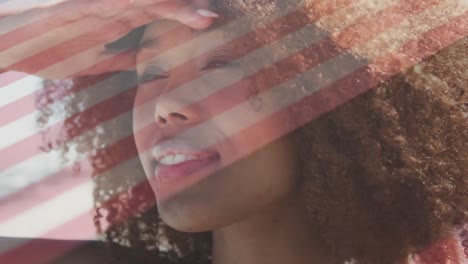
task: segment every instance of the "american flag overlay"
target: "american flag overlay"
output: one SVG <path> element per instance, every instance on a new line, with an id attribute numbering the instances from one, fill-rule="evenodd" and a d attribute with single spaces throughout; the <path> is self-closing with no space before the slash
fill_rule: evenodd
<path id="1" fill-rule="evenodd" d="M 226 138 L 211 137 L 203 142 L 202 148 L 223 144 L 228 139 L 242 146 L 242 152 L 230 162 L 244 157 L 409 68 L 456 42 L 466 40 L 468 33 L 468 2 L 463 0 L 304 0 L 281 8 L 264 16 L 260 14 L 252 20 L 251 15 L 225 19 L 215 26 L 228 33 L 219 38 L 207 29 L 192 39 L 177 41 L 168 48 L 141 52 L 136 60 L 136 51 L 148 43 L 135 43 L 124 40 L 143 26 L 163 16 L 157 12 L 143 15 L 122 3 L 131 1 L 114 1 L 111 8 L 106 8 L 107 1 L 55 0 L 0 0 L 0 237 L 22 237 L 0 245 L 0 263 L 10 264 L 29 263 L 48 263 L 86 241 L 101 238 L 93 222 L 94 206 L 114 203 L 128 189 L 116 189 L 112 195 L 100 196 L 98 201 L 92 199 L 96 178 L 125 181 L 135 167 L 140 165 L 139 153 L 150 151 L 150 145 L 136 150 L 134 138 L 151 133 L 153 119 L 126 126 L 133 115 L 151 107 L 155 94 L 133 100 L 139 88 L 139 80 L 130 77 L 141 64 L 156 58 L 173 58 L 169 69 L 180 72 L 200 57 L 222 47 L 241 47 L 233 60 L 244 67 L 243 73 L 218 79 L 215 72 L 206 71 L 201 76 L 186 78 L 182 75 L 170 94 L 183 99 L 182 109 L 193 109 L 200 105 L 210 109 L 210 118 L 180 132 L 184 136 L 196 135 L 215 120 L 234 120 L 233 125 L 226 128 Z M 256 79 L 260 76 L 269 76 L 255 94 L 261 101 L 238 95 L 235 88 L 239 83 Z M 456 229 L 452 242 L 459 259 L 444 263 L 468 263 L 468 230 L 463 241 Z M 74 143 L 104 132 L 113 131 L 112 135 L 103 137 L 98 146 L 94 145 L 83 151 Z M 271 133 L 253 139 L 247 135 L 274 121 L 286 124 Z M 112 161 L 100 166 L 90 163 L 89 156 L 99 157 L 116 152 Z M 262 102 L 276 102 L 273 106 L 254 115 L 247 114 L 245 108 L 261 107 Z M 306 109 L 292 126 L 285 113 L 297 108 Z M 191 54 L 190 58 L 177 56 L 196 43 L 208 43 Z M 130 179 L 132 190 L 144 189 L 145 178 Z M 175 24 L 159 32 L 160 36 L 171 36 L 180 25 Z M 89 5 L 105 15 L 100 16 L 80 11 L 83 5 Z M 71 242 L 48 246 L 41 239 L 63 239 Z M 208 80 L 214 84 L 193 94 L 190 88 L 201 85 Z M 252 44 L 242 44 L 273 31 L 273 36 L 259 39 Z M 155 4 L 140 4 L 146 9 L 156 8 L 162 2 L 154 0 Z M 81 99 L 87 102 L 70 107 L 71 102 Z M 231 98 L 228 103 L 218 104 L 218 98 Z M 137 211 L 126 214 L 124 218 L 132 218 Z M 301 67 L 291 67 L 296 61 L 301 61 Z M 66 155 L 58 149 L 68 148 Z M 278 74 L 277 68 L 288 69 Z"/>

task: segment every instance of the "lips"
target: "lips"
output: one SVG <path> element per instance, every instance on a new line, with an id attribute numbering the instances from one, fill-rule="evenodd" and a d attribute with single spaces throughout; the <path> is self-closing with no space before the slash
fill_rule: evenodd
<path id="1" fill-rule="evenodd" d="M 158 180 L 162 183 L 168 184 L 169 182 L 174 181 L 180 179 L 184 177 L 188 177 L 191 175 L 208 166 L 212 163 L 218 160 L 217 156 L 212 158 L 208 158 L 191 160 L 180 163 L 173 165 L 165 165 L 160 163 L 156 165 L 155 171 L 155 175 Z"/>
<path id="2" fill-rule="evenodd" d="M 156 161 L 156 165 L 154 169 L 154 179 L 152 180 L 160 195 L 165 194 L 165 196 L 172 193 L 188 187 L 196 181 L 208 175 L 208 173 L 199 173 L 209 171 L 219 165 L 220 157 L 218 152 L 197 147 L 190 143 L 182 140 L 169 140 L 158 143 L 152 150 L 152 158 Z"/>
<path id="3" fill-rule="evenodd" d="M 219 156 L 218 152 L 208 150 L 204 150 L 194 146 L 194 145 L 184 141 L 180 140 L 168 140 L 159 143 L 153 148 L 152 153 L 153 157 L 159 164 L 170 165 L 174 165 L 193 160 L 205 159 L 209 159 L 215 156 Z"/>

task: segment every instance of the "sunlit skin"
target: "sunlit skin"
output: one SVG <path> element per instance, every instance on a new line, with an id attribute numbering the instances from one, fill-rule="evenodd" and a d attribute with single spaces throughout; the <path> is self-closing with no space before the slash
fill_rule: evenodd
<path id="1" fill-rule="evenodd" d="M 304 235 L 310 231 L 310 225 L 297 191 L 298 176 L 295 170 L 295 155 L 288 138 L 283 138 L 246 157 L 243 150 L 244 146 L 230 136 L 243 122 L 221 118 L 213 105 L 206 101 L 191 107 L 183 107 L 196 95 L 211 88 L 218 78 L 243 77 L 243 66 L 234 64 L 231 59 L 236 57 L 236 47 L 225 47 L 205 53 L 193 60 L 187 60 L 207 42 L 188 42 L 203 33 L 181 25 L 169 35 L 154 39 L 166 28 L 178 22 L 160 21 L 149 25 L 142 40 L 145 44 L 138 56 L 138 72 L 140 83 L 135 103 L 134 120 L 134 133 L 142 164 L 155 193 L 161 218 L 169 225 L 178 230 L 188 232 L 213 231 L 214 245 L 213 251 L 214 263 L 255 263 L 260 259 L 265 263 L 308 263 L 312 260 L 324 260 L 311 249 L 315 244 L 313 237 Z M 201 177 L 191 177 L 178 188 L 169 187 L 171 191 L 164 190 L 165 185 L 153 180 L 159 164 L 148 150 L 163 140 L 182 139 L 190 144 L 218 153 L 220 158 L 200 172 Z M 235 98 L 242 97 L 248 99 L 254 85 L 252 80 L 244 80 L 231 87 L 236 95 L 228 97 L 217 96 L 216 104 L 236 106 Z M 247 136 L 252 141 L 266 134 L 275 133 L 283 123 L 271 121 Z M 166 50 L 182 42 L 190 47 L 170 56 L 147 58 L 157 50 Z M 261 109 L 255 109 L 247 103 L 244 110 L 246 115 L 258 115 L 274 106 L 274 102 L 263 99 Z M 193 86 L 185 85 L 183 96 L 174 92 L 183 83 L 196 78 L 204 80 Z M 190 62 L 181 67 L 175 67 L 174 63 L 181 60 Z M 212 31 L 218 39 L 224 37 L 222 32 Z M 142 132 L 138 130 L 146 123 L 151 127 Z M 209 145 L 213 138 L 217 139 L 218 144 Z M 209 72 L 215 77 L 205 78 Z"/>

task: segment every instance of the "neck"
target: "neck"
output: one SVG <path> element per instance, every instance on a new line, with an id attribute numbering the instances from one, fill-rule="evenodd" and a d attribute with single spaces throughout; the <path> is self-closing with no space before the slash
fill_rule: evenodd
<path id="1" fill-rule="evenodd" d="M 331 259 L 325 255 L 323 249 L 319 246 L 306 213 L 305 206 L 301 203 L 302 199 L 294 195 L 261 211 L 243 220 L 226 227 L 213 231 L 213 264 L 260 264 L 264 263 L 273 264 L 285 263 L 308 264 L 320 263 L 323 264 L 332 263 Z"/>

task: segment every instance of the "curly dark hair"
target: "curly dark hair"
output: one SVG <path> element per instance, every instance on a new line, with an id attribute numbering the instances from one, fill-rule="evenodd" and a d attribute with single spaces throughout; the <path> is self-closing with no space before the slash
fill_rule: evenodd
<path id="1" fill-rule="evenodd" d="M 463 38 L 401 73 L 381 82 L 375 87 L 290 133 L 300 157 L 302 186 L 301 193 L 306 202 L 310 220 L 323 244 L 343 263 L 347 261 L 361 264 L 390 263 L 402 263 L 412 254 L 420 255 L 419 261 L 426 264 L 446 263 L 438 254 L 423 258 L 423 251 L 439 239 L 468 221 L 468 110 L 467 73 L 468 63 L 466 59 L 467 40 Z M 131 106 L 135 90 L 130 89 L 116 100 L 118 107 L 106 109 L 111 113 L 78 114 L 66 120 L 62 136 L 50 148 L 61 148 L 65 153 L 70 146 L 79 146 L 79 152 L 88 153 L 94 169 L 96 215 L 94 220 L 99 231 L 103 233 L 114 253 L 116 263 L 211 263 L 211 233 L 183 233 L 170 228 L 159 218 L 152 191 L 144 179 L 144 172 L 137 161 L 124 159 L 137 153 L 133 140 L 129 137 L 122 139 L 122 131 L 131 127 L 131 118 L 107 121 L 105 125 L 100 124 L 104 115 L 113 116 L 125 106 Z M 49 81 L 39 97 L 38 104 L 43 112 L 42 123 L 55 111 L 44 105 L 50 100 L 63 99 L 68 111 L 75 112 L 85 108 L 91 95 L 76 96 L 72 92 L 96 84 L 108 76 L 79 77 L 65 87 L 58 82 Z M 102 89 L 110 89 L 118 85 L 132 87 L 136 82 L 133 72 L 123 72 L 112 80 L 100 84 Z M 232 0 L 217 8 L 235 16 L 238 12 L 246 14 L 244 2 Z M 79 135 L 90 123 L 97 127 L 90 132 Z M 125 161 L 125 169 L 108 170 Z M 121 144 L 108 146 L 104 143 L 119 139 Z M 310 17 L 310 11 L 305 10 L 303 18 Z"/>

